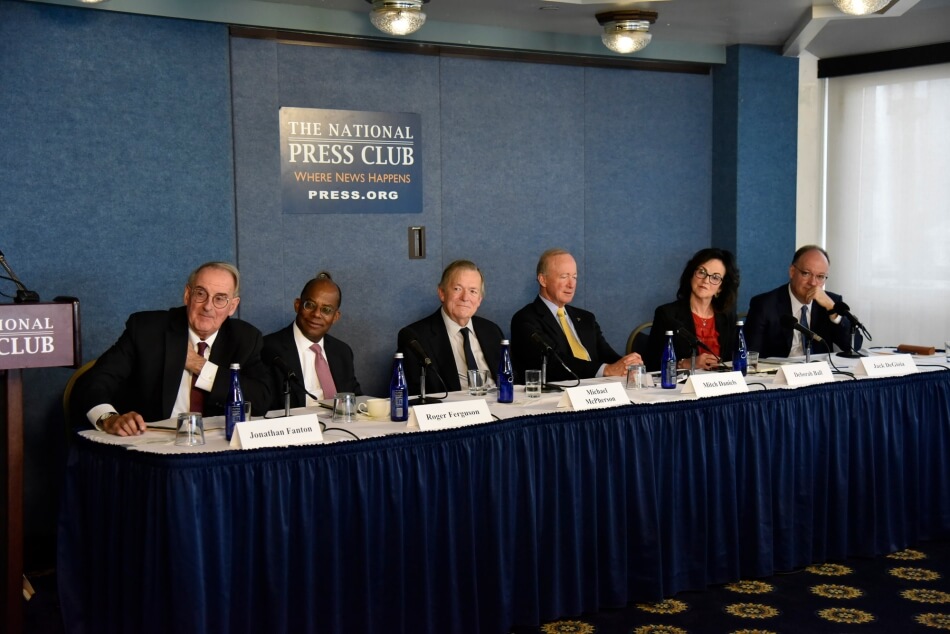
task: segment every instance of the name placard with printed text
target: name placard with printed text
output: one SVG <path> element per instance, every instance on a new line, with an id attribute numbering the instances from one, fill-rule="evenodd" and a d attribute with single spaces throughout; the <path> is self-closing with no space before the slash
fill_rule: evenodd
<path id="1" fill-rule="evenodd" d="M 430 431 L 458 427 L 468 425 L 491 422 L 493 418 L 485 399 L 414 406 L 410 408 L 410 414 L 407 427 L 413 429 L 417 428 L 423 431 Z"/>
<path id="2" fill-rule="evenodd" d="M 917 366 L 910 354 L 896 354 L 883 357 L 862 357 L 859 361 L 855 369 L 855 376 L 882 377 L 901 376 L 918 372 Z"/>
<path id="3" fill-rule="evenodd" d="M 830 367 L 826 361 L 811 362 L 813 363 L 786 365 L 780 366 L 776 374 L 774 384 L 786 384 L 793 387 L 833 382 L 834 380 Z"/>
<path id="4" fill-rule="evenodd" d="M 694 374 L 690 376 L 681 392 L 683 394 L 690 394 L 694 393 L 699 397 L 706 397 L 748 392 L 748 386 L 742 373 L 737 371 L 732 372 L 700 374 Z"/>
<path id="5" fill-rule="evenodd" d="M 323 439 L 319 421 L 316 414 L 307 414 L 303 415 L 247 421 L 236 424 L 230 443 L 230 448 L 249 449 L 256 448 L 314 444 L 322 443 Z"/>
<path id="6" fill-rule="evenodd" d="M 630 404 L 630 400 L 622 383 L 618 382 L 610 382 L 591 385 L 585 385 L 567 388 L 558 403 L 558 408 L 568 408 L 578 411 L 615 407 Z"/>

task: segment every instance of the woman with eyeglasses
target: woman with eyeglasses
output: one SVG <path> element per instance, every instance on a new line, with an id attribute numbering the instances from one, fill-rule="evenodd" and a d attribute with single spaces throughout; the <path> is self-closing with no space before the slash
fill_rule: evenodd
<path id="1" fill-rule="evenodd" d="M 730 357 L 734 341 L 736 317 L 735 309 L 740 275 L 734 256 L 730 251 L 716 248 L 707 248 L 699 251 L 688 261 L 680 277 L 676 301 L 656 308 L 651 328 L 647 354 L 645 358 L 648 370 L 659 370 L 663 350 L 667 342 L 666 331 L 674 331 L 673 341 L 679 368 L 690 368 L 694 342 L 699 341 L 696 360 L 696 369 L 715 370 L 720 364 L 720 359 Z"/>

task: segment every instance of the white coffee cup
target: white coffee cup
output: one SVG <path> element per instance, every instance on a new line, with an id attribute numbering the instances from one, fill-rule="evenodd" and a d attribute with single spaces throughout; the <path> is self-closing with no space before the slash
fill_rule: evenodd
<path id="1" fill-rule="evenodd" d="M 360 403 L 357 407 L 358 411 L 373 418 L 380 419 L 388 417 L 390 413 L 390 403 L 389 399 L 379 398 L 372 398 Z"/>

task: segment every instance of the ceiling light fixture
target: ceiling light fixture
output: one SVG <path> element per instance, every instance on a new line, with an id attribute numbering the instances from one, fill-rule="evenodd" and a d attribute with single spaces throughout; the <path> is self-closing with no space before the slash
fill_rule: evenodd
<path id="1" fill-rule="evenodd" d="M 657 20 L 658 12 L 632 10 L 599 13 L 595 17 L 604 28 L 602 39 L 603 44 L 609 49 L 618 53 L 625 54 L 636 52 L 642 50 L 650 43 L 652 36 L 649 32 L 649 26 Z"/>
<path id="2" fill-rule="evenodd" d="M 422 10 L 422 5 L 430 0 L 366 0 L 372 4 L 372 11 L 370 15 L 370 21 L 378 30 L 390 35 L 402 36 L 410 34 L 422 27 L 426 20 L 426 15 Z"/>
<path id="3" fill-rule="evenodd" d="M 835 7 L 845 14 L 854 15 L 866 15 L 878 12 L 889 4 L 890 0 L 833 0 Z"/>

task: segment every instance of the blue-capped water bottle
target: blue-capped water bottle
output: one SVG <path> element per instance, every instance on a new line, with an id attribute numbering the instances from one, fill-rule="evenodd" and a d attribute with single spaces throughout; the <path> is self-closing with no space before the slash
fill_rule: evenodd
<path id="1" fill-rule="evenodd" d="M 227 406 L 225 412 L 225 425 L 226 439 L 230 441 L 234 431 L 235 424 L 244 421 L 245 404 L 239 376 L 240 364 L 234 363 L 230 365 L 230 386 Z"/>
<path id="2" fill-rule="evenodd" d="M 665 389 L 674 389 L 676 386 L 676 372 L 677 360 L 673 344 L 673 331 L 669 330 L 664 333 L 668 339 L 662 355 L 661 368 L 661 387 Z"/>
<path id="3" fill-rule="evenodd" d="M 498 402 L 503 403 L 512 403 L 514 394 L 513 377 L 513 371 L 510 352 L 510 341 L 504 338 L 501 342 L 501 355 L 496 380 L 498 391 Z"/>
<path id="4" fill-rule="evenodd" d="M 404 355 L 401 353 L 396 353 L 394 357 L 392 376 L 390 386 L 390 417 L 392 421 L 397 422 L 408 421 L 408 391 L 404 366 Z"/>
<path id="5" fill-rule="evenodd" d="M 732 367 L 733 371 L 740 371 L 744 377 L 747 373 L 748 362 L 747 357 L 747 346 L 744 334 L 744 321 L 739 319 L 736 323 L 736 334 L 732 362 Z"/>

